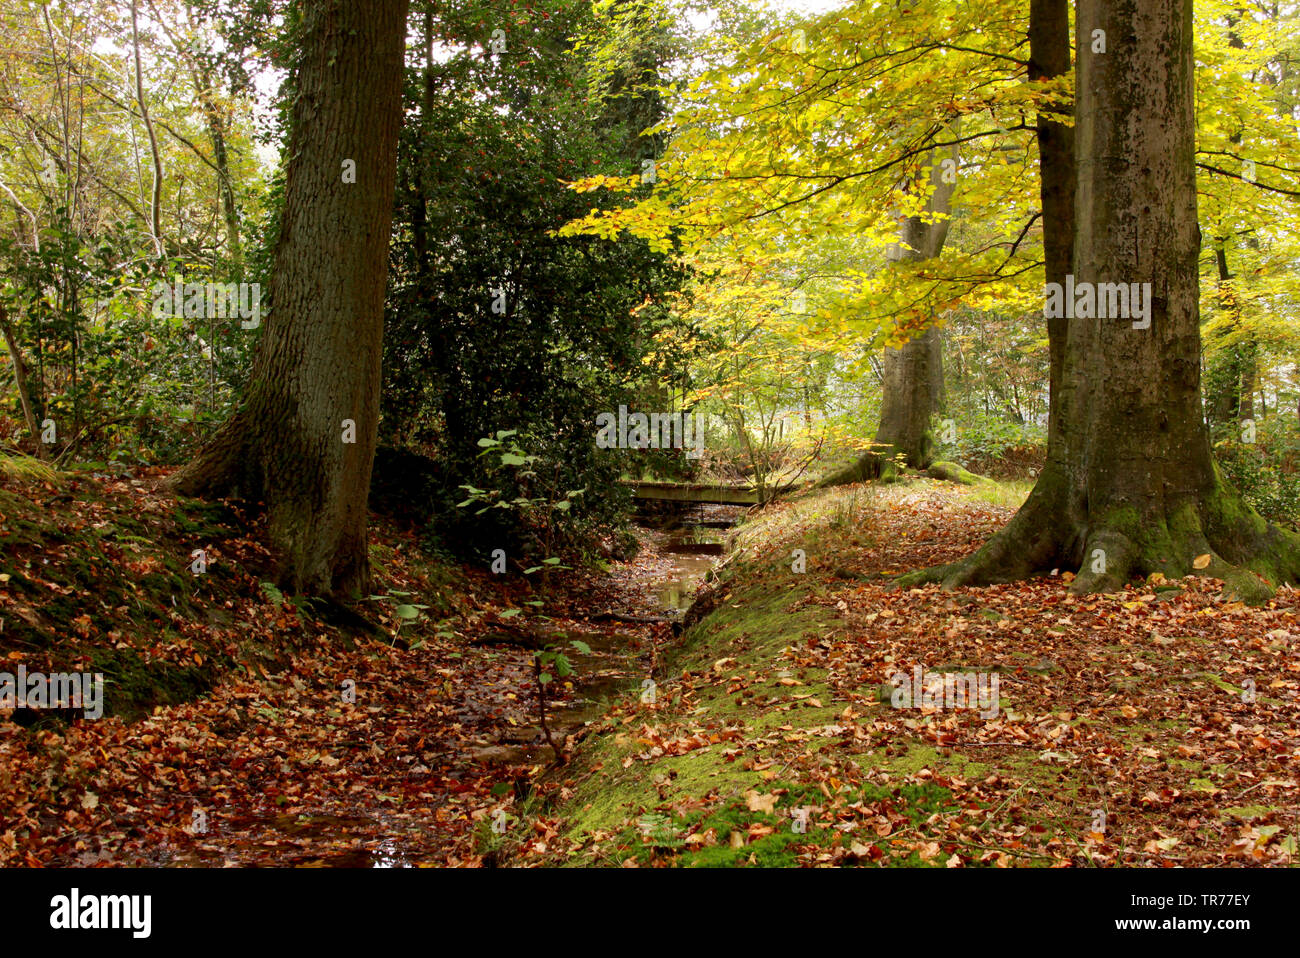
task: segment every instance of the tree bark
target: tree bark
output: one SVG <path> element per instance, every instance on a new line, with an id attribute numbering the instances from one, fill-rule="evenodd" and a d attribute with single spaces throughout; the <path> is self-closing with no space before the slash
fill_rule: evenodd
<path id="1" fill-rule="evenodd" d="M 1239 350 L 1235 345 L 1223 346 L 1218 369 L 1212 371 L 1206 390 L 1206 403 L 1212 419 L 1216 424 L 1237 421 L 1241 403 L 1241 375 Z M 1231 282 L 1233 278 L 1228 267 L 1226 252 L 1226 238 L 1221 237 L 1216 240 L 1215 256 L 1221 308 L 1232 316 L 1230 325 L 1219 333 L 1219 338 L 1225 338 L 1237 328 L 1239 315 Z"/>
<path id="2" fill-rule="evenodd" d="M 821 481 L 822 487 L 895 475 L 898 462 L 912 469 L 925 469 L 933 462 L 934 445 L 930 426 L 932 414 L 941 410 L 945 397 L 942 363 L 942 336 L 930 317 L 931 324 L 901 347 L 887 350 L 883 358 L 883 404 L 872 448 L 851 465 Z M 946 241 L 955 177 L 945 177 L 937 150 L 930 154 L 930 178 L 933 191 L 925 205 L 925 214 L 906 218 L 900 232 L 903 261 L 912 262 L 938 258 Z M 957 161 L 958 153 L 955 147 L 944 156 Z"/>
<path id="3" fill-rule="evenodd" d="M 130 7 L 131 19 L 131 32 L 136 98 L 149 140 L 153 167 L 153 179 L 150 204 L 150 229 L 156 255 L 161 260 L 164 256 L 164 248 L 161 237 L 160 219 L 161 215 L 161 193 L 163 177 L 160 153 L 155 130 L 144 94 L 138 31 L 138 13 L 136 1 L 132 0 Z"/>
<path id="4" fill-rule="evenodd" d="M 13 330 L 6 307 L 0 303 L 0 331 L 3 335 L 9 355 L 14 365 L 16 385 L 19 394 L 20 404 L 28 430 L 34 441 L 37 458 L 44 459 L 44 445 L 41 441 L 27 380 L 27 366 Z"/>
<path id="5" fill-rule="evenodd" d="M 1008 581 L 1057 566 L 1079 569 L 1071 587 L 1076 592 L 1117 590 L 1132 577 L 1160 572 L 1171 579 L 1196 572 L 1224 579 L 1233 593 L 1253 602 L 1300 575 L 1300 538 L 1264 521 L 1223 482 L 1213 460 L 1201 406 L 1197 260 L 1200 246 L 1195 194 L 1192 0 L 1080 0 L 1077 6 L 1076 219 L 1073 271 L 1076 283 L 1151 283 L 1150 328 L 1135 328 L 1133 318 L 1068 318 L 1055 420 L 1060 430 L 1034 492 L 1008 526 L 965 561 L 903 577 L 902 582 L 941 581 L 948 586 Z M 1105 30 L 1106 53 L 1091 53 L 1094 30 Z"/>
<path id="6" fill-rule="evenodd" d="M 1062 105 L 1038 115 L 1036 136 L 1040 160 L 1040 200 L 1043 224 L 1046 282 L 1063 284 L 1073 265 L 1076 175 L 1073 126 L 1069 122 L 1073 107 Z M 1072 67 L 1068 0 L 1030 0 L 1030 48 L 1029 77 L 1032 82 L 1044 82 L 1067 74 Z M 1068 322 L 1064 317 L 1046 319 L 1049 337 L 1049 407 L 1048 448 L 1060 452 L 1061 426 L 1059 406 Z"/>
<path id="7" fill-rule="evenodd" d="M 1253 337 L 1248 336 L 1245 342 L 1241 344 L 1238 419 L 1239 423 L 1256 420 L 1254 399 L 1258 384 L 1258 347 Z M 1261 414 L 1267 411 L 1261 408 Z"/>
<path id="8" fill-rule="evenodd" d="M 309 0 L 303 5 L 303 44 L 292 123 L 284 209 L 270 288 L 272 306 L 243 405 L 189 465 L 172 478 L 175 490 L 186 495 L 233 496 L 264 505 L 270 543 L 278 561 L 277 580 L 286 591 L 354 595 L 368 582 L 366 501 L 376 443 L 384 301 L 403 70 L 407 0 Z M 343 180 L 349 161 L 355 164 L 355 183 Z M 346 442 L 345 419 L 354 423 L 353 442 Z"/>
<path id="9" fill-rule="evenodd" d="M 888 470 L 888 464 L 901 460 L 910 469 L 924 469 L 932 463 L 934 447 L 930 426 L 932 415 L 940 410 L 939 401 L 941 391 L 938 385 L 942 378 L 942 344 L 939 328 L 931 326 L 900 348 L 888 350 L 884 357 L 884 399 L 873 451 L 867 456 L 879 462 L 879 469 Z"/>
<path id="10" fill-rule="evenodd" d="M 213 148 L 214 163 L 217 173 L 219 194 L 226 231 L 228 254 L 233 275 L 242 280 L 243 276 L 243 253 L 239 227 L 239 211 L 234 192 L 233 181 L 226 142 L 225 121 L 218 106 L 213 101 L 210 77 L 196 73 L 196 84 L 201 84 L 200 100 Z"/>

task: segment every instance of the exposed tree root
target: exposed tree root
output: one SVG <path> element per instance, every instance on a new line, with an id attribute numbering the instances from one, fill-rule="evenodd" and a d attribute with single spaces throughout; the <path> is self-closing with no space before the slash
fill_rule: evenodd
<path id="1" fill-rule="evenodd" d="M 877 480 L 888 482 L 897 481 L 898 471 L 894 461 L 875 451 L 869 451 L 861 456 L 857 461 L 837 471 L 817 482 L 814 488 L 821 489 L 841 485 Z"/>
<path id="2" fill-rule="evenodd" d="M 1058 568 L 1078 570 L 1069 588 L 1076 594 L 1120 591 L 1128 581 L 1160 573 L 1170 580 L 1194 574 L 1223 580 L 1227 594 L 1254 605 L 1267 600 L 1282 583 L 1300 583 L 1300 536 L 1263 519 L 1222 482 L 1206 499 L 1166 505 L 1164 512 L 1143 516 L 1131 507 L 1109 507 L 1089 516 L 1065 506 L 1065 483 L 1048 481 L 1040 483 L 1012 520 L 974 553 L 961 561 L 908 573 L 894 580 L 901 588 L 939 582 L 945 589 L 1017 581 Z"/>
<path id="3" fill-rule="evenodd" d="M 166 483 L 176 494 L 209 499 L 227 497 L 246 499 L 260 499 L 261 486 L 247 455 L 247 434 L 243 426 L 244 415 L 238 411 L 220 427 L 215 436 L 198 451 L 193 459 L 169 478 Z"/>
<path id="4" fill-rule="evenodd" d="M 991 481 L 984 477 L 968 471 L 955 462 L 947 461 L 935 461 L 926 470 L 926 474 L 935 479 L 953 482 L 964 485 L 972 485 L 982 482 Z"/>
<path id="5" fill-rule="evenodd" d="M 856 461 L 821 480 L 813 487 L 819 489 L 865 481 L 896 482 L 903 477 L 899 467 L 897 453 L 891 455 L 888 449 L 884 451 L 868 451 Z M 941 480 L 954 482 L 965 485 L 971 485 L 988 480 L 984 477 L 966 470 L 956 463 L 949 461 L 936 461 L 916 468 L 917 473 Z"/>
<path id="6" fill-rule="evenodd" d="M 321 454 L 320 446 L 305 440 L 308 430 L 297 428 L 278 431 L 264 424 L 279 422 L 258 395 L 225 422 L 191 462 L 170 477 L 167 484 L 175 494 L 208 499 L 229 498 L 243 501 L 266 516 L 266 543 L 274 558 L 276 584 L 287 593 L 330 596 L 344 603 L 352 601 L 365 591 L 369 570 L 364 530 L 357 531 L 346 515 L 356 508 L 329 493 L 329 484 L 340 480 Z"/>

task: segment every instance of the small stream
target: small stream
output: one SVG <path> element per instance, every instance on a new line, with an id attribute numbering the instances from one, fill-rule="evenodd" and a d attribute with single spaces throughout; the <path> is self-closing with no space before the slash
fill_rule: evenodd
<path id="1" fill-rule="evenodd" d="M 648 524 L 657 521 L 650 517 L 642 518 L 641 527 L 651 533 L 651 539 L 661 557 L 667 560 L 669 566 L 661 575 L 656 592 L 660 606 L 666 611 L 682 613 L 688 607 L 701 580 L 724 554 L 726 533 L 744 511 L 743 507 L 697 505 L 679 513 L 658 518 L 657 526 Z"/>
<path id="2" fill-rule="evenodd" d="M 558 743 L 602 715 L 614 701 L 638 695 L 638 685 L 655 672 L 659 646 L 670 641 L 675 629 L 664 623 L 680 621 L 705 575 L 723 557 L 727 532 L 745 512 L 744 506 L 657 504 L 635 519 L 642 550 L 634 560 L 615 566 L 607 582 L 593 589 L 578 617 L 556 621 L 548 635 L 572 662 L 572 687 L 547 705 L 548 722 Z M 423 859 L 413 855 L 402 836 L 411 825 L 372 803 L 360 803 L 342 814 L 304 813 L 293 815 L 262 812 L 226 821 L 197 846 L 159 848 L 153 865 L 210 866 L 240 862 L 239 850 L 223 841 L 222 833 L 258 835 L 257 845 L 278 847 L 277 864 L 293 866 L 388 868 L 409 867 Z M 465 775 L 518 775 L 524 767 L 548 765 L 554 756 L 539 727 L 535 685 L 531 681 L 531 655 L 522 651 L 493 653 L 496 661 L 510 660 L 520 683 L 518 708 L 508 725 L 499 722 L 479 746 L 462 752 L 455 760 Z M 609 612 L 652 621 L 636 622 L 609 621 Z M 569 641 L 578 639 L 592 649 L 590 655 L 575 651 Z M 459 718 L 472 725 L 477 716 L 467 713 Z M 471 694 L 465 704 L 472 709 L 475 700 Z"/>
<path id="3" fill-rule="evenodd" d="M 724 555 L 726 531 L 737 522 L 745 507 L 699 505 L 683 508 L 679 506 L 638 515 L 636 525 L 643 548 L 634 561 L 625 565 L 632 573 L 623 580 L 622 606 L 631 613 L 680 621 L 702 580 Z M 600 628 L 588 623 L 549 631 L 557 643 L 563 646 L 574 669 L 572 694 L 548 705 L 548 721 L 557 742 L 600 716 L 615 697 L 634 695 L 637 684 L 651 673 L 657 657 L 655 626 Z M 554 754 L 542 739 L 534 704 L 528 724 L 510 730 L 504 738 L 475 754 L 475 759 L 497 765 L 548 763 Z M 568 644 L 577 639 L 591 648 L 591 655 L 576 652 Z"/>

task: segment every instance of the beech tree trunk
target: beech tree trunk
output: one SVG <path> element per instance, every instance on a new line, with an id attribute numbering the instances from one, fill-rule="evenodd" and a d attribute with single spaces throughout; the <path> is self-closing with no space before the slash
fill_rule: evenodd
<path id="1" fill-rule="evenodd" d="M 884 357 L 884 392 L 880 421 L 875 437 L 876 455 L 889 461 L 899 456 L 912 469 L 925 469 L 933 459 L 933 444 L 930 427 L 931 416 L 941 409 L 943 392 L 942 339 L 938 328 L 932 325 L 900 348 L 888 350 Z M 920 217 L 910 217 L 905 221 L 901 234 L 904 261 L 914 262 L 938 257 L 946 240 L 949 222 L 947 215 L 956 181 L 945 182 L 936 156 L 931 178 L 935 190 L 926 206 L 926 212 L 944 214 L 943 219 L 928 223 Z M 955 162 L 956 152 L 949 155 Z"/>
<path id="2" fill-rule="evenodd" d="M 1074 130 L 1069 121 L 1073 111 L 1072 106 L 1060 105 L 1045 111 L 1037 117 L 1036 137 L 1040 161 L 1040 199 L 1045 260 L 1045 282 L 1063 284 L 1073 265 L 1076 175 L 1074 153 Z M 1067 74 L 1072 66 L 1068 0 L 1030 0 L 1030 59 L 1028 71 L 1031 82 L 1042 82 Z M 1060 457 L 1062 424 L 1059 410 L 1068 320 L 1060 317 L 1046 319 L 1049 337 L 1049 392 L 1048 461 Z"/>
<path id="3" fill-rule="evenodd" d="M 1151 283 L 1150 328 L 1135 328 L 1133 318 L 1066 319 L 1059 399 L 1053 406 L 1056 428 L 1047 463 L 1031 496 L 1009 525 L 967 560 L 904 577 L 903 582 L 941 581 L 948 586 L 1008 581 L 1055 567 L 1079 569 L 1071 588 L 1077 592 L 1118 590 L 1132 577 L 1161 573 L 1172 579 L 1195 572 L 1224 579 L 1233 593 L 1255 602 L 1300 575 L 1300 538 L 1264 521 L 1224 483 L 1214 463 L 1201 405 L 1197 259 L 1200 246 L 1195 189 L 1192 0 L 1079 0 L 1077 5 L 1076 188 L 1075 192 L 1074 283 Z M 1095 30 L 1105 30 L 1106 53 L 1091 53 Z"/>
<path id="4" fill-rule="evenodd" d="M 211 89 L 207 76 L 201 78 L 204 85 L 201 95 L 202 106 L 213 147 L 214 164 L 217 172 L 219 196 L 226 228 L 227 246 L 233 274 L 243 280 L 243 253 L 239 227 L 239 211 L 235 197 L 225 134 L 224 121 L 218 108 L 211 100 Z"/>
<path id="5" fill-rule="evenodd" d="M 1226 251 L 1227 238 L 1217 238 L 1215 252 L 1219 284 L 1219 300 L 1222 308 L 1230 317 L 1229 325 L 1218 334 L 1225 339 L 1234 338 L 1238 341 L 1221 346 L 1216 370 L 1207 389 L 1206 402 L 1215 424 L 1240 423 L 1255 419 L 1254 395 L 1258 385 L 1258 344 L 1250 333 L 1242 335 L 1241 308 L 1232 284 L 1234 277 L 1229 270 Z"/>
<path id="6" fill-rule="evenodd" d="M 383 314 L 403 76 L 407 0 L 307 0 L 303 5 L 302 50 L 292 122 L 283 216 L 270 287 L 271 308 L 244 403 L 189 465 L 172 478 L 175 490 L 188 495 L 237 497 L 264 506 L 281 587 L 291 591 L 354 596 L 369 580 L 366 504 L 377 434 Z"/>
<path id="7" fill-rule="evenodd" d="M 884 396 L 878 429 L 874 437 L 875 447 L 868 457 L 877 462 L 877 475 L 886 462 L 902 461 L 908 468 L 925 469 L 933 460 L 934 445 L 930 427 L 932 414 L 942 410 L 942 338 L 938 328 L 932 326 L 900 348 L 888 350 L 883 357 L 884 375 Z"/>
<path id="8" fill-rule="evenodd" d="M 883 359 L 883 403 L 872 449 L 853 464 L 823 480 L 819 485 L 828 486 L 895 475 L 898 460 L 911 469 L 926 469 L 933 460 L 934 445 L 930 427 L 932 415 L 942 409 L 944 398 L 941 331 L 930 325 L 899 348 L 886 350 Z M 939 257 L 948 234 L 950 204 L 955 187 L 955 176 L 945 177 L 938 152 L 931 154 L 930 180 L 934 190 L 925 207 L 926 214 L 940 214 L 938 221 L 927 222 L 928 217 L 916 216 L 906 218 L 900 231 L 901 260 L 909 263 Z M 956 161 L 959 156 L 955 147 L 944 155 Z"/>

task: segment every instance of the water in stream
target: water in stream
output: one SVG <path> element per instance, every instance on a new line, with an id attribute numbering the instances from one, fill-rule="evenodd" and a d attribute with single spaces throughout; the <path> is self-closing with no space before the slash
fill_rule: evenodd
<path id="1" fill-rule="evenodd" d="M 664 517 L 643 517 L 640 524 L 649 532 L 653 547 L 666 563 L 657 576 L 656 594 L 660 606 L 671 614 L 683 612 L 689 604 L 699 583 L 725 552 L 725 534 L 743 512 L 744 507 L 698 505 Z"/>
<path id="2" fill-rule="evenodd" d="M 558 742 L 603 714 L 613 700 L 637 695 L 637 683 L 653 672 L 658 643 L 669 641 L 669 629 L 655 617 L 681 618 L 704 577 L 724 554 L 727 529 L 739 519 L 745 508 L 722 506 L 679 507 L 639 517 L 642 552 L 632 561 L 616 567 L 608 582 L 593 590 L 584 611 L 592 620 L 555 621 L 549 637 L 564 648 L 574 667 L 572 688 L 548 704 L 548 721 Z M 392 868 L 409 866 L 425 858 L 408 847 L 411 822 L 398 808 L 363 802 L 338 814 L 326 814 L 324 809 L 287 814 L 258 810 L 239 818 L 214 821 L 212 833 L 188 848 L 158 848 L 155 865 L 232 865 L 248 859 L 235 840 L 277 850 L 276 863 L 295 866 Z M 471 713 L 478 698 L 470 692 L 464 699 L 466 710 L 456 718 L 470 725 L 482 719 L 485 734 L 479 746 L 460 753 L 455 762 L 467 777 L 484 774 L 487 767 L 508 768 L 547 764 L 553 757 L 539 727 L 529 667 L 516 665 L 521 681 L 515 715 L 507 724 L 498 717 Z M 627 624 L 602 625 L 599 613 L 608 611 L 646 620 Z M 491 653 L 496 661 L 530 662 L 529 653 L 506 651 Z M 568 643 L 576 638 L 591 648 L 591 655 L 576 652 Z M 428 795 L 431 806 L 442 805 L 444 796 Z M 459 778 L 458 770 L 448 780 Z"/>
<path id="3" fill-rule="evenodd" d="M 674 553 L 672 557 L 672 572 L 661 580 L 657 595 L 662 606 L 667 610 L 684 611 L 689 604 L 696 588 L 704 576 L 717 561 L 717 555 L 682 553 Z"/>

